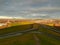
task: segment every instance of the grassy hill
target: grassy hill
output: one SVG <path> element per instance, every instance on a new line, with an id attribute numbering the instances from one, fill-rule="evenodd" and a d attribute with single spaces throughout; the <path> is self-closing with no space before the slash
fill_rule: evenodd
<path id="1" fill-rule="evenodd" d="M 38 45 L 60 45 L 60 39 L 59 38 L 60 38 L 60 34 L 55 32 L 47 28 L 45 28 L 43 26 L 46 26 L 46 25 L 41 26 L 40 24 L 28 24 L 28 25 L 19 25 L 19 26 L 13 26 L 13 27 L 9 27 L 9 28 L 2 29 L 0 30 L 0 35 L 2 35 L 2 34 L 10 33 L 10 32 L 21 31 L 23 30 L 23 31 L 27 29 L 31 29 L 34 26 L 35 29 L 36 27 L 39 28 L 37 31 L 42 32 L 42 33 L 31 33 L 31 32 L 30 33 L 29 32 L 22 35 L 19 35 L 19 36 L 13 36 L 8 38 L 0 39 L 0 45 L 37 45 L 38 44 Z M 52 27 L 48 26 L 47 27 L 52 28 Z M 57 36 L 58 38 L 56 38 Z M 37 26 L 38 26 L 38 27 Z M 55 27 L 54 28 L 55 28 Z M 35 36 L 34 36 L 35 35 Z"/>
<path id="2" fill-rule="evenodd" d="M 32 28 L 33 24 L 28 24 L 24 25 L 19 25 L 6 28 L 2 29 L 0 29 L 0 35 L 13 32 L 21 31 L 25 30 L 30 29 Z"/>

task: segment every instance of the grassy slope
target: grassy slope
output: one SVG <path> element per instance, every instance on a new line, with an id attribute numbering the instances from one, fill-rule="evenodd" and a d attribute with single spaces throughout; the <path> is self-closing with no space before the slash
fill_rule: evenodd
<path id="1" fill-rule="evenodd" d="M 49 30 L 40 26 L 39 28 L 39 31 L 46 33 L 46 34 L 42 34 L 41 36 L 39 33 L 38 35 L 42 40 L 45 40 L 45 42 L 43 41 L 45 43 L 47 41 L 47 44 L 46 45 L 49 45 L 49 43 L 52 43 L 52 44 L 50 44 L 51 45 L 53 44 L 53 45 L 60 45 L 60 40 L 57 40 L 57 39 L 48 36 L 48 35 L 46 35 L 46 34 L 51 34 L 59 37 L 60 35 L 59 33 L 53 32 L 54 31 Z M 50 42 L 48 43 L 48 42 Z M 43 44 L 43 43 L 42 44 Z"/>
<path id="2" fill-rule="evenodd" d="M 32 35 L 34 34 L 24 34 L 24 35 L 13 37 L 5 39 L 0 39 L 0 45 L 35 45 L 35 40 L 34 40 Z"/>
<path id="3" fill-rule="evenodd" d="M 0 35 L 3 34 L 13 32 L 25 30 L 30 29 L 32 28 L 32 24 L 29 24 L 25 25 L 19 25 L 6 28 L 2 29 L 0 29 Z"/>
<path id="4" fill-rule="evenodd" d="M 57 40 L 53 38 L 47 37 L 49 36 L 43 35 L 37 34 L 37 35 L 41 41 L 41 44 L 44 45 L 60 45 L 60 41 Z"/>
<path id="5" fill-rule="evenodd" d="M 4 39 L 0 39 L 0 45 L 35 45 L 36 42 L 35 41 L 33 37 L 33 34 L 27 33 L 26 34 L 19 36 L 12 37 Z M 46 36 L 48 35 L 41 34 L 43 35 L 39 34 L 36 34 L 37 36 L 40 40 L 41 45 L 60 45 L 60 41 L 50 37 Z M 22 30 L 20 29 L 25 30 L 23 28 L 27 29 L 28 28 L 32 28 L 29 26 L 21 26 L 21 29 L 20 26 L 14 26 L 16 27 L 11 28 L 13 27 L 9 28 L 7 28 L 2 30 L 2 33 L 6 33 L 7 31 L 7 33 L 12 32 L 15 30 L 15 31 L 19 31 L 16 29 L 19 29 Z M 40 27 L 39 31 L 40 31 L 52 34 L 49 30 L 48 32 L 47 29 Z M 55 35 L 55 32 L 52 33 Z M 20 28 L 18 28 L 18 27 L 19 27 Z M 8 32 L 8 30 L 9 30 L 9 31 Z M 11 30 L 11 31 L 10 32 L 10 30 Z"/>

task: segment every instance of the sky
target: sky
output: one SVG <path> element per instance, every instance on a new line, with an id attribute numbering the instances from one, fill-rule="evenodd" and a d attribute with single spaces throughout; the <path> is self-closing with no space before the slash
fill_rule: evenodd
<path id="1" fill-rule="evenodd" d="M 51 18 L 56 19 L 54 18 L 59 19 L 60 19 L 60 0 L 0 0 L 0 16 L 10 16 L 15 17 L 28 18 L 38 18 L 47 19 Z"/>

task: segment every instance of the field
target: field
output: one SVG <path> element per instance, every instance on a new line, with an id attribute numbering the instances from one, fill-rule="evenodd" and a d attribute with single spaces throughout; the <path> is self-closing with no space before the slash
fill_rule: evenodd
<path id="1" fill-rule="evenodd" d="M 4 36 L 4 34 L 14 33 L 13 32 L 26 31 L 26 33 L 22 33 L 21 35 L 15 35 L 15 36 L 11 36 L 11 37 L 7 36 L 7 38 L 2 38 L 2 39 L 0 38 L 0 45 L 60 45 L 60 33 L 58 32 L 57 31 L 60 31 L 56 28 L 57 31 L 54 31 L 55 27 L 52 27 L 47 25 L 42 25 L 42 24 L 26 24 L 26 25 L 16 25 L 16 26 L 12 26 L 13 27 L 5 28 L 0 30 L 0 35 L 2 35 L 2 37 L 5 37 L 6 35 Z M 33 28 L 39 28 L 35 32 L 34 31 L 30 31 L 28 32 L 26 30 L 28 30 Z M 53 30 L 52 30 L 53 29 Z M 40 33 L 39 32 L 40 32 Z M 11 35 L 12 35 L 12 34 Z M 1 37 L 1 36 L 0 37 Z"/>
<path id="2" fill-rule="evenodd" d="M 32 25 L 34 24 L 28 24 L 30 25 L 27 24 L 25 25 L 19 25 L 6 28 L 2 29 L 0 29 L 0 34 L 2 34 L 14 32 L 26 30 L 32 28 Z"/>

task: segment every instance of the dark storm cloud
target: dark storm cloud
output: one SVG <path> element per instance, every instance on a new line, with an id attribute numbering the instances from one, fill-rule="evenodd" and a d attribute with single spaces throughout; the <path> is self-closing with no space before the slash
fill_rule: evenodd
<path id="1" fill-rule="evenodd" d="M 31 18 L 34 18 L 35 17 L 36 18 L 37 17 L 38 18 L 38 16 L 36 16 L 38 13 L 40 17 L 42 16 L 42 18 L 45 17 L 46 18 L 50 16 L 51 17 L 52 14 L 54 16 L 55 15 L 56 17 L 57 13 L 56 12 L 58 12 L 59 14 L 58 15 L 60 14 L 60 0 L 0 0 L 0 15 L 4 15 L 4 16 L 22 16 L 22 17 L 28 17 L 28 18 L 31 17 Z M 45 14 L 46 16 L 42 16 L 42 14 Z M 35 16 L 33 14 L 35 14 Z M 48 16 L 46 14 L 48 14 Z M 56 16 L 55 13 L 56 13 Z M 27 15 L 29 15 L 27 16 Z M 30 16 L 28 17 L 28 16 Z M 51 15 L 50 15 L 51 14 Z"/>

